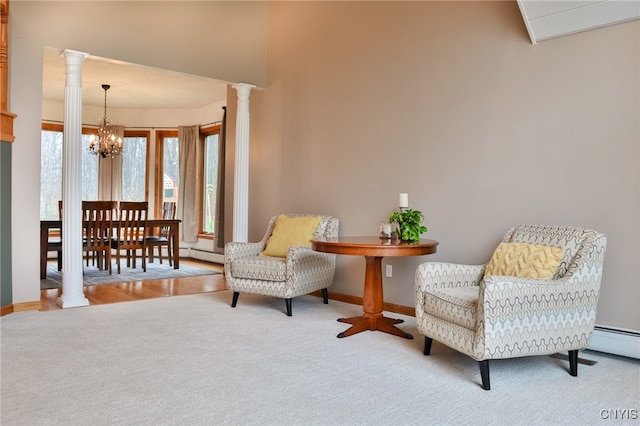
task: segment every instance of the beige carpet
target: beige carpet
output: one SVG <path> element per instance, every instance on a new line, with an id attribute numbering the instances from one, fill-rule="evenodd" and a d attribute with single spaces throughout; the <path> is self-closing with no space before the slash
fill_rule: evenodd
<path id="1" fill-rule="evenodd" d="M 586 351 L 579 356 L 598 362 L 593 366 L 580 365 L 579 378 L 569 376 L 567 362 L 548 356 L 496 361 L 491 364 L 492 391 L 481 390 L 477 362 L 434 341 L 431 357 L 422 356 L 422 338 L 418 335 L 413 318 L 393 315 L 407 320 L 400 327 L 416 336 L 414 341 L 370 331 L 342 339 L 335 338 L 346 326 L 335 319 L 360 314 L 361 307 L 334 301 L 325 306 L 318 297 L 308 296 L 293 299 L 293 317 L 286 317 L 284 300 L 241 294 L 237 308 L 230 308 L 230 291 L 42 312 L 33 311 L 10 314 L 1 318 L 1 425 L 247 425 L 461 425 L 638 424 L 638 420 L 611 420 L 611 410 L 637 409 L 640 398 L 640 362 Z"/>

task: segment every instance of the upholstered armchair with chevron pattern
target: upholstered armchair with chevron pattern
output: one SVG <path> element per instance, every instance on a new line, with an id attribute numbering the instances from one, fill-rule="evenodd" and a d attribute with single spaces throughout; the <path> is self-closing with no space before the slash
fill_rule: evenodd
<path id="1" fill-rule="evenodd" d="M 271 219 L 262 240 L 258 242 L 230 242 L 225 245 L 225 274 L 227 287 L 234 292 L 231 307 L 236 307 L 240 292 L 257 294 L 285 299 L 287 315 L 292 317 L 292 298 L 298 296 L 321 290 L 324 303 L 328 304 L 328 288 L 334 280 L 336 254 L 319 253 L 310 249 L 310 239 L 334 238 L 338 236 L 339 220 L 334 217 L 323 215 L 295 214 L 282 214 Z"/>
<path id="2" fill-rule="evenodd" d="M 433 339 L 438 341 L 479 361 L 482 385 L 485 390 L 490 390 L 489 360 L 547 354 L 568 351 L 570 375 L 577 377 L 578 351 L 588 346 L 594 328 L 607 236 L 593 230 L 569 226 L 522 225 L 509 229 L 487 265 L 461 265 L 438 262 L 430 262 L 419 265 L 415 274 L 416 319 L 419 332 L 425 336 L 424 354 L 429 356 Z"/>

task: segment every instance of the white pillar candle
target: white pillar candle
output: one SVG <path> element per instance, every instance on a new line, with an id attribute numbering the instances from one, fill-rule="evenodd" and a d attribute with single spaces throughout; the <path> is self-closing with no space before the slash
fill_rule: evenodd
<path id="1" fill-rule="evenodd" d="M 408 200 L 408 193 L 400 193 L 399 196 L 399 207 L 402 208 L 407 208 L 409 207 Z"/>

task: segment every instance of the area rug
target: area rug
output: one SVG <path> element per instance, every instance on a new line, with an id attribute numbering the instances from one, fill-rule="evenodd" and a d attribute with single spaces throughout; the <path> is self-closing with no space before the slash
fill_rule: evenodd
<path id="1" fill-rule="evenodd" d="M 114 262 L 112 274 L 107 271 L 101 270 L 94 266 L 84 264 L 84 273 L 83 282 L 84 286 L 93 285 L 108 284 L 149 280 L 188 277 L 192 276 L 211 275 L 220 273 L 210 269 L 181 264 L 179 269 L 175 269 L 167 263 L 160 264 L 159 262 L 147 262 L 147 272 L 143 271 L 142 266 L 139 261 L 136 268 L 127 268 L 124 260 L 121 265 L 121 273 L 117 274 L 117 267 Z M 41 289 L 53 289 L 62 287 L 62 273 L 57 270 L 57 265 L 54 261 L 47 264 L 47 278 L 41 280 Z"/>

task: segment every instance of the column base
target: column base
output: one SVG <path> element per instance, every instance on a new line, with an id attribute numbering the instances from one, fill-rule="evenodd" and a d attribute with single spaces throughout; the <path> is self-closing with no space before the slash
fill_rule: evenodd
<path id="1" fill-rule="evenodd" d="M 84 297 L 80 299 L 68 300 L 65 299 L 61 296 L 56 299 L 56 304 L 64 309 L 65 308 L 71 308 L 76 307 L 89 306 L 89 301 L 88 299 Z"/>

